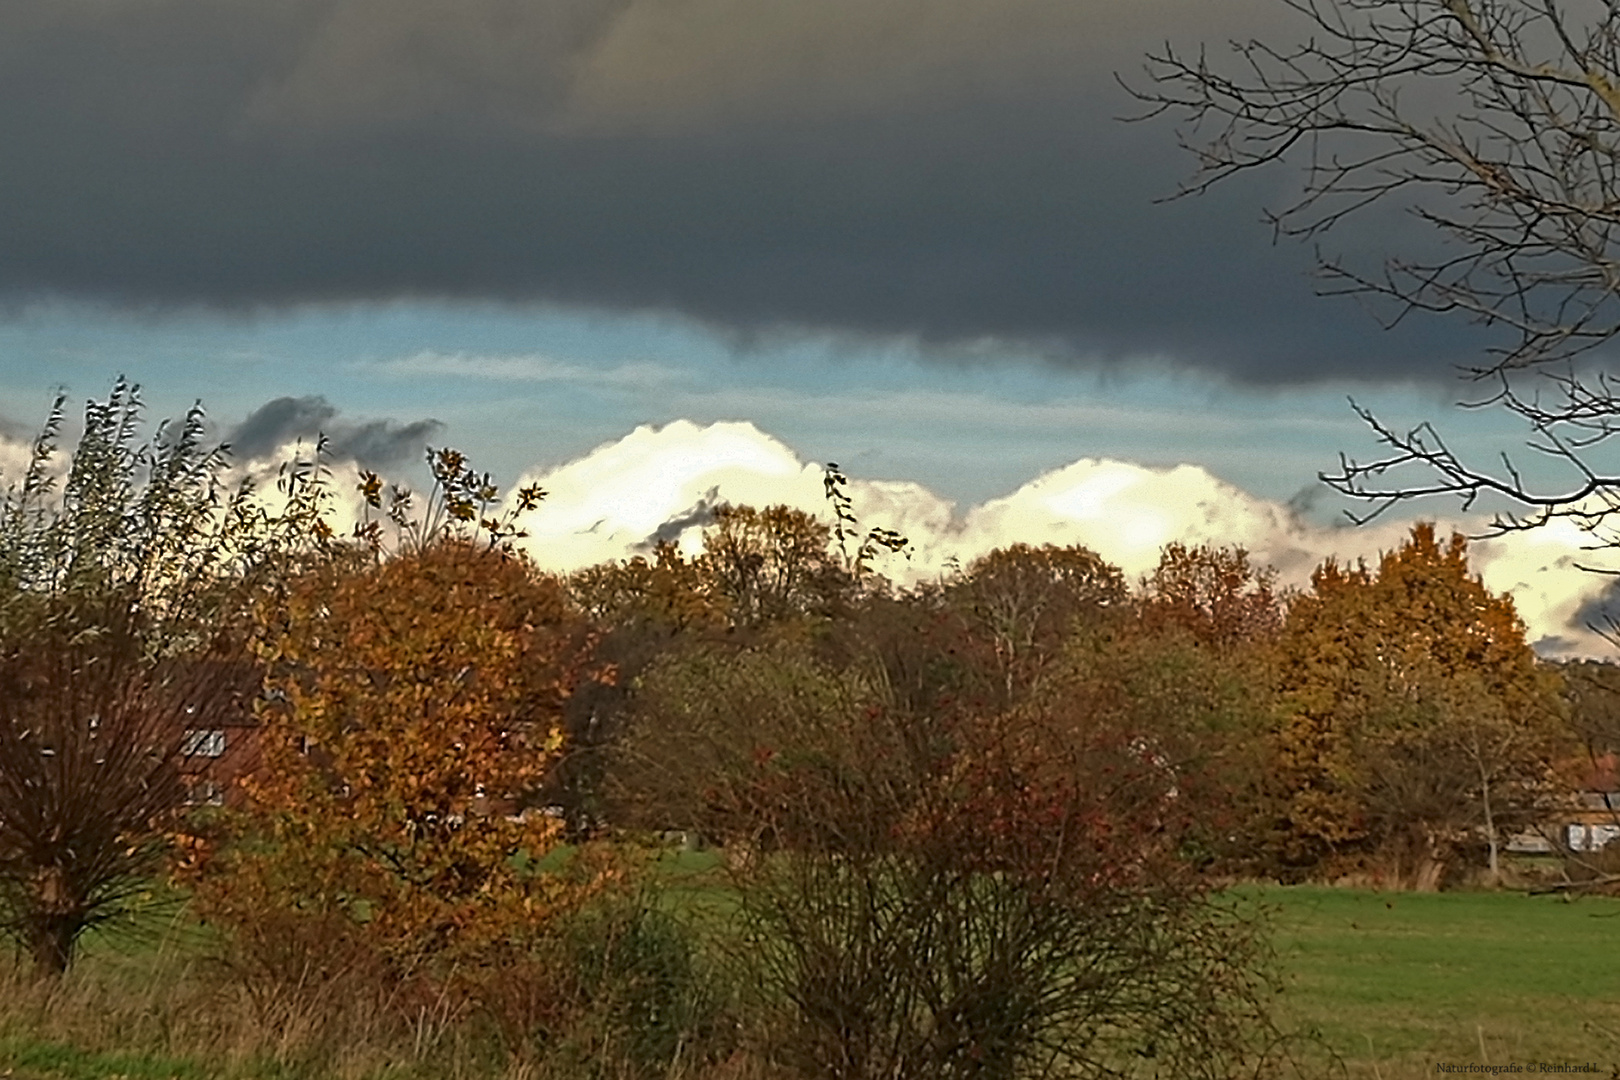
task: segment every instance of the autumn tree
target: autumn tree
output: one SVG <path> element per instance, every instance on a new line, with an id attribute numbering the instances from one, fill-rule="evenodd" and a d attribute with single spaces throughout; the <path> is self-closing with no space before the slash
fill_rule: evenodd
<path id="1" fill-rule="evenodd" d="M 1561 666 L 1566 698 L 1570 707 L 1571 729 L 1593 759 L 1620 752 L 1620 667 L 1608 662 L 1588 659 L 1568 662 Z"/>
<path id="2" fill-rule="evenodd" d="M 179 823 L 189 795 L 183 764 L 188 753 L 187 728 L 210 726 L 209 715 L 245 707 L 236 696 L 243 688 L 233 663 L 201 655 L 146 659 L 133 614 L 107 611 L 90 637 L 48 633 L 25 642 L 10 641 L 0 656 L 0 893 L 1 927 L 25 946 L 39 971 L 57 973 L 67 969 L 83 932 L 139 911 L 169 849 L 169 829 Z"/>
<path id="3" fill-rule="evenodd" d="M 603 818 L 606 808 L 602 788 L 609 756 L 625 728 L 638 678 L 665 653 L 681 648 L 684 642 L 723 632 L 730 624 L 730 602 L 720 594 L 697 560 L 687 559 L 674 544 L 660 543 L 650 558 L 638 555 L 628 560 L 600 564 L 572 573 L 565 581 L 569 594 L 599 636 L 595 656 L 617 673 L 613 680 L 587 680 L 569 699 L 564 710 L 565 739 L 562 755 L 545 782 L 545 800 L 562 808 L 570 839 L 585 839 Z"/>
<path id="4" fill-rule="evenodd" d="M 846 769 L 797 775 L 766 821 L 822 820 L 822 845 L 792 846 L 736 870 L 745 981 L 760 991 L 774 1053 L 811 1076 L 1015 1077 L 1059 1070 L 1071 1076 L 1224 1076 L 1253 1063 L 1253 1037 L 1265 1024 L 1253 929 L 1211 901 L 1204 883 L 1182 859 L 1173 775 L 1129 738 L 1098 730 L 1077 742 L 1028 714 L 981 722 L 944 747 L 931 746 L 916 719 L 879 712 L 858 717 L 846 748 L 816 747 Z"/>
<path id="5" fill-rule="evenodd" d="M 993 642 L 947 597 L 946 588 L 933 582 L 903 592 L 866 596 L 837 631 L 821 639 L 824 657 L 836 668 L 863 667 L 888 708 L 912 714 L 946 718 L 965 712 L 994 710 L 1005 697 L 1005 668 Z"/>
<path id="6" fill-rule="evenodd" d="M 1441 543 L 1430 524 L 1419 524 L 1401 547 L 1384 555 L 1376 568 L 1325 563 L 1288 609 L 1280 683 L 1289 710 L 1278 743 L 1282 771 L 1292 788 L 1287 824 L 1296 859 L 1319 860 L 1331 854 L 1373 856 L 1404 882 L 1432 888 L 1477 835 L 1484 840 L 1493 874 L 1503 837 L 1523 823 L 1545 785 L 1563 733 L 1557 679 L 1537 662 L 1509 598 L 1491 594 L 1469 568 L 1466 541 L 1458 534 Z"/>
<path id="7" fill-rule="evenodd" d="M 567 580 L 568 589 L 587 617 L 600 627 L 635 629 L 659 637 L 676 637 L 684 632 L 724 625 L 727 613 L 724 598 L 718 595 L 698 563 L 685 557 L 673 543 L 658 543 L 650 559 L 640 554 L 624 561 L 599 564 L 572 573 Z"/>
<path id="8" fill-rule="evenodd" d="M 991 643 L 1006 702 L 1039 678 L 1040 672 L 1079 623 L 1092 626 L 1124 606 L 1128 594 L 1122 573 L 1089 549 L 1080 546 L 1030 545 L 1019 543 L 982 555 L 945 587 L 945 600 L 967 618 L 972 629 Z"/>
<path id="9" fill-rule="evenodd" d="M 599 786 L 610 748 L 622 732 L 636 677 L 665 654 L 696 646 L 720 630 L 733 637 L 733 646 L 828 625 L 831 620 L 847 623 L 855 604 L 882 591 L 869 565 L 879 550 L 902 551 L 907 541 L 890 530 L 871 528 L 853 555 L 848 549 L 857 523 L 844 488 L 847 480 L 835 465 L 828 467 L 827 488 L 833 523 L 789 506 L 720 505 L 703 531 L 703 552 L 690 560 L 672 543 L 659 544 L 651 555 L 579 570 L 568 579 L 570 588 L 602 634 L 601 653 L 625 676 L 612 686 L 590 686 L 570 704 L 570 745 L 554 777 L 554 791 L 563 805 L 577 809 L 582 819 L 601 807 Z"/>
<path id="10" fill-rule="evenodd" d="M 248 926 L 268 912 L 291 912 L 313 920 L 336 920 L 373 944 L 399 972 L 430 961 L 472 957 L 508 936 L 525 934 L 566 901 L 562 882 L 525 869 L 554 843 L 559 826 L 549 818 L 515 812 L 555 760 L 562 742 L 561 710 L 580 675 L 586 645 L 561 583 L 537 574 L 520 556 L 450 535 L 387 559 L 356 552 L 304 574 L 260 607 L 255 653 L 265 668 L 264 768 L 252 781 L 253 805 L 245 836 L 200 869 L 206 911 L 231 923 Z"/>
<path id="11" fill-rule="evenodd" d="M 1176 542 L 1166 545 L 1154 570 L 1144 578 L 1140 602 L 1141 618 L 1149 629 L 1177 628 L 1203 643 L 1226 649 L 1263 643 L 1275 637 L 1282 628 L 1283 608 L 1275 589 L 1275 572 L 1252 565 L 1244 549 L 1207 545 L 1189 546 Z"/>
<path id="12" fill-rule="evenodd" d="M 810 833 L 826 829 L 883 828 L 883 823 L 854 818 L 830 804 L 787 823 L 775 811 L 792 787 L 818 770 L 840 773 L 842 756 L 828 757 L 825 747 L 854 747 L 839 732 L 859 715 L 864 684 L 854 675 L 826 669 L 800 639 L 780 638 L 755 647 L 740 648 L 723 641 L 698 643 L 660 658 L 641 678 L 629 734 L 614 754 L 616 800 L 626 821 L 648 828 L 689 830 L 741 852 L 810 841 Z M 836 801 L 837 784 L 821 789 Z M 801 757 L 803 747 L 821 748 Z"/>
<path id="13" fill-rule="evenodd" d="M 861 596 L 818 634 L 775 633 L 690 640 L 664 654 L 638 679 L 629 731 L 614 756 L 614 787 L 620 820 L 646 827 L 692 829 L 723 845 L 738 903 L 724 927 L 732 970 L 763 1015 L 772 1057 L 813 1076 L 1013 1076 L 1048 1067 L 1079 1075 L 1217 1074 L 1253 1057 L 1252 1034 L 1265 1030 L 1252 930 L 1212 902 L 1203 868 L 1245 823 L 1225 794 L 1231 749 L 1250 745 L 1265 725 L 1239 669 L 1186 630 L 1142 628 L 1118 572 L 1085 550 L 1014 548 L 937 587 Z"/>
<path id="14" fill-rule="evenodd" d="M 535 483 L 516 490 L 504 506 L 491 473 L 476 471 L 464 453 L 453 447 L 424 448 L 425 463 L 431 482 L 424 504 L 418 506 L 416 493 L 406 485 L 387 483 L 380 474 L 361 468 L 357 489 L 362 501 L 362 512 L 351 539 L 375 554 L 422 551 L 451 536 L 474 546 L 510 551 L 514 541 L 529 535 L 516 523 L 521 516 L 534 510 L 548 493 Z"/>
<path id="15" fill-rule="evenodd" d="M 1579 793 L 1586 809 L 1607 809 L 1615 824 L 1620 826 L 1620 801 L 1612 796 L 1620 766 L 1620 668 L 1609 662 L 1587 659 L 1558 664 L 1574 745 L 1563 766 L 1564 780 L 1571 793 Z M 1548 837 L 1571 863 L 1575 878 L 1596 878 L 1609 885 L 1607 867 L 1595 865 L 1587 853 L 1573 850 L 1563 838 Z"/>
<path id="16" fill-rule="evenodd" d="M 1126 634 L 1112 653 L 1130 657 L 1139 674 L 1128 682 L 1142 685 L 1127 696 L 1157 713 L 1160 727 L 1200 763 L 1194 775 L 1204 777 L 1203 808 L 1197 829 L 1202 857 L 1224 872 L 1265 873 L 1271 870 L 1272 833 L 1281 796 L 1267 749 L 1267 734 L 1274 728 L 1279 704 L 1276 691 L 1275 646 L 1283 626 L 1284 599 L 1276 592 L 1274 571 L 1253 565 L 1242 548 L 1172 543 L 1162 549 L 1159 562 L 1141 581 Z"/>
<path id="17" fill-rule="evenodd" d="M 770 1056 L 809 1075 L 872 1078 L 897 1076 L 1002 1077 L 1060 1068 L 1075 1076 L 1218 1075 L 1246 1057 L 1261 1013 L 1251 930 L 1208 901 L 1206 886 L 1182 856 L 1191 772 L 1177 772 L 1118 712 L 1120 694 L 1072 693 L 1049 680 L 1047 694 L 1005 715 L 950 705 L 937 712 L 892 695 L 875 665 L 830 666 L 803 638 L 782 637 L 752 648 L 707 647 L 663 660 L 644 677 L 625 775 L 643 795 L 652 822 L 696 828 L 755 855 L 732 861 L 729 880 L 739 899 L 727 925 L 731 968 L 765 1018 Z"/>
<path id="18" fill-rule="evenodd" d="M 201 407 L 140 442 L 143 419 L 139 389 L 120 380 L 106 400 L 87 403 L 82 434 L 66 462 L 56 444 L 65 416 L 59 397 L 25 467 L 0 501 L 0 918 L 0 925 L 25 943 L 42 971 L 65 970 L 84 929 L 127 914 L 161 866 L 166 834 L 185 804 L 186 787 L 180 774 L 187 726 L 239 696 L 247 615 L 255 594 L 308 548 L 321 494 L 308 462 L 283 471 L 282 510 L 268 512 L 247 483 L 231 483 L 225 449 L 208 445 Z"/>
<path id="19" fill-rule="evenodd" d="M 831 547 L 833 527 L 806 512 L 781 504 L 762 509 L 746 506 L 723 505 L 715 509 L 712 522 L 704 531 L 702 556 L 698 560 L 698 568 L 716 595 L 725 599 L 734 626 L 754 626 L 798 615 L 829 612 L 849 590 L 851 581 Z"/>

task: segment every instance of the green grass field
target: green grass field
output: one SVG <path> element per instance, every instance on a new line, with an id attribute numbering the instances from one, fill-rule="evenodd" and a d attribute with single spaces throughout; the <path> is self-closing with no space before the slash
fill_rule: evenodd
<path id="1" fill-rule="evenodd" d="M 1283 988 L 1279 998 L 1280 1017 L 1287 1023 L 1317 1030 L 1327 1048 L 1341 1056 L 1351 1077 L 1393 1078 L 1438 1075 L 1438 1064 L 1596 1063 L 1607 1078 L 1620 1060 L 1620 901 L 1590 897 L 1573 901 L 1511 893 L 1416 894 L 1302 887 L 1252 890 L 1271 911 Z"/>
<path id="2" fill-rule="evenodd" d="M 1535 1076 L 1534 1063 L 1597 1064 L 1600 1076 L 1620 1075 L 1620 900 L 1585 898 L 1574 901 L 1509 893 L 1408 894 L 1343 889 L 1250 887 L 1239 891 L 1244 902 L 1262 905 L 1273 929 L 1281 987 L 1276 999 L 1279 1022 L 1289 1030 L 1315 1033 L 1299 1053 L 1314 1075 L 1391 1080 L 1440 1075 L 1438 1065 L 1519 1065 Z M 187 1052 L 191 1017 L 163 1017 L 175 1007 L 196 1008 L 199 998 L 184 991 L 191 967 L 184 954 L 201 947 L 195 933 L 153 949 L 150 933 L 122 948 L 108 940 L 93 941 L 66 992 L 24 1003 L 15 982 L 0 986 L 0 1077 L 54 1080 L 257 1078 L 281 1071 Z M 688 856 L 671 872 L 669 900 L 715 902 L 705 856 Z"/>

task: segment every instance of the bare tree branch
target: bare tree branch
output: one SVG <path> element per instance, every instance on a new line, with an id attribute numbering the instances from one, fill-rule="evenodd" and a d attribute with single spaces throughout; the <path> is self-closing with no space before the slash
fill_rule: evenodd
<path id="1" fill-rule="evenodd" d="M 1529 450 L 1569 474 L 1562 486 L 1538 487 L 1505 455 L 1497 468 L 1481 468 L 1461 458 L 1428 423 L 1401 434 L 1358 406 L 1356 410 L 1388 453 L 1370 462 L 1345 458 L 1323 481 L 1370 506 L 1354 520 L 1365 522 L 1410 499 L 1452 495 L 1468 510 L 1486 495 L 1518 508 L 1496 514 L 1493 531 L 1530 529 L 1565 518 L 1594 534 L 1594 546 L 1611 546 L 1620 478 L 1586 463 L 1592 452 L 1620 428 L 1620 399 L 1602 365 L 1605 346 L 1620 332 L 1620 3 L 1559 0 L 1278 0 L 1307 24 L 1311 36 L 1291 48 L 1256 40 L 1231 42 L 1232 63 L 1214 66 L 1203 48 L 1191 55 L 1168 45 L 1148 58 L 1145 84 L 1126 87 L 1156 115 L 1172 115 L 1198 168 L 1179 194 L 1197 194 L 1238 174 L 1282 163 L 1304 169 L 1298 195 L 1270 215 L 1277 235 L 1317 240 L 1376 205 L 1408 211 L 1441 246 L 1416 255 L 1392 254 L 1374 268 L 1319 250 L 1323 293 L 1360 295 L 1387 302 L 1389 325 L 1415 311 L 1454 313 L 1505 332 L 1505 339 L 1465 373 L 1493 390 L 1479 403 L 1515 413 L 1530 425 Z"/>

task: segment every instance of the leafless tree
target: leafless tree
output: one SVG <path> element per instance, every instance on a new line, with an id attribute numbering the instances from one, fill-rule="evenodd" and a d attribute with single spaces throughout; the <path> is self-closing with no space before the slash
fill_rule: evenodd
<path id="1" fill-rule="evenodd" d="M 1438 494 L 1458 496 L 1467 509 L 1483 498 L 1504 531 L 1569 517 L 1615 544 L 1609 525 L 1620 508 L 1620 477 L 1595 468 L 1593 450 L 1620 431 L 1620 388 L 1601 368 L 1620 329 L 1620 4 L 1601 0 L 1277 0 L 1300 18 L 1308 33 L 1300 44 L 1234 41 L 1229 64 L 1168 46 L 1148 59 L 1148 82 L 1131 88 L 1152 112 L 1178 117 L 1182 143 L 1197 156 L 1198 168 L 1184 190 L 1195 194 L 1236 175 L 1282 162 L 1303 168 L 1303 185 L 1271 218 L 1279 234 L 1314 240 L 1375 206 L 1401 206 L 1444 243 L 1370 268 L 1327 254 L 1320 262 L 1328 293 L 1353 293 L 1389 301 L 1392 321 L 1415 311 L 1457 313 L 1506 332 L 1503 343 L 1466 371 L 1477 387 L 1468 405 L 1502 407 L 1529 423 L 1531 448 L 1568 470 L 1563 481 L 1532 484 L 1505 453 L 1494 469 L 1467 462 L 1427 423 L 1404 433 L 1357 409 L 1388 451 L 1373 461 L 1345 460 L 1323 480 L 1341 492 L 1367 501 L 1363 521 L 1407 500 Z"/>

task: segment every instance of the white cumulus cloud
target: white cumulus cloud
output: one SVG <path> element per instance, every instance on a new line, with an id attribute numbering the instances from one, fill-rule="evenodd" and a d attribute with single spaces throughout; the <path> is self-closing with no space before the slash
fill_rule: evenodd
<path id="1" fill-rule="evenodd" d="M 1012 542 L 1086 545 L 1134 577 L 1152 568 L 1164 543 L 1241 545 L 1260 564 L 1275 567 L 1284 585 L 1305 586 L 1312 569 L 1326 558 L 1371 560 L 1402 541 L 1410 524 L 1392 521 L 1360 529 L 1326 528 L 1306 522 L 1286 506 L 1246 493 L 1193 464 L 1158 469 L 1115 460 L 1084 459 L 1031 480 L 1008 496 L 963 509 L 916 483 L 851 479 L 850 490 L 861 524 L 896 529 L 912 540 L 912 559 L 887 558 L 882 569 L 904 584 L 919 581 Z M 550 493 L 540 507 L 523 518 L 527 549 L 543 568 L 564 571 L 645 552 L 655 536 L 677 539 L 689 550 L 697 543 L 704 509 L 718 502 L 758 505 L 785 503 L 830 519 L 819 463 L 803 461 L 792 449 L 745 421 L 700 425 L 683 420 L 660 427 L 646 426 L 556 469 L 526 475 L 516 486 L 537 482 Z M 1587 550 L 1591 538 L 1568 524 L 1479 542 L 1473 547 L 1474 565 L 1489 588 L 1512 594 L 1533 640 L 1549 653 L 1606 655 L 1610 648 L 1582 625 L 1582 612 L 1606 593 L 1612 580 L 1582 568 L 1601 563 L 1604 553 Z M 1478 530 L 1481 523 L 1440 521 L 1440 526 Z"/>
<path id="2" fill-rule="evenodd" d="M 519 522 L 529 531 L 528 549 L 541 566 L 566 571 L 610 559 L 626 558 L 645 548 L 652 535 L 713 499 L 761 505 L 783 503 L 821 510 L 822 470 L 818 464 L 802 462 L 789 448 L 746 423 L 717 423 L 701 427 L 683 419 L 660 428 L 645 426 L 547 474 L 525 476 L 515 487 L 538 482 L 549 494 L 542 506 Z"/>

